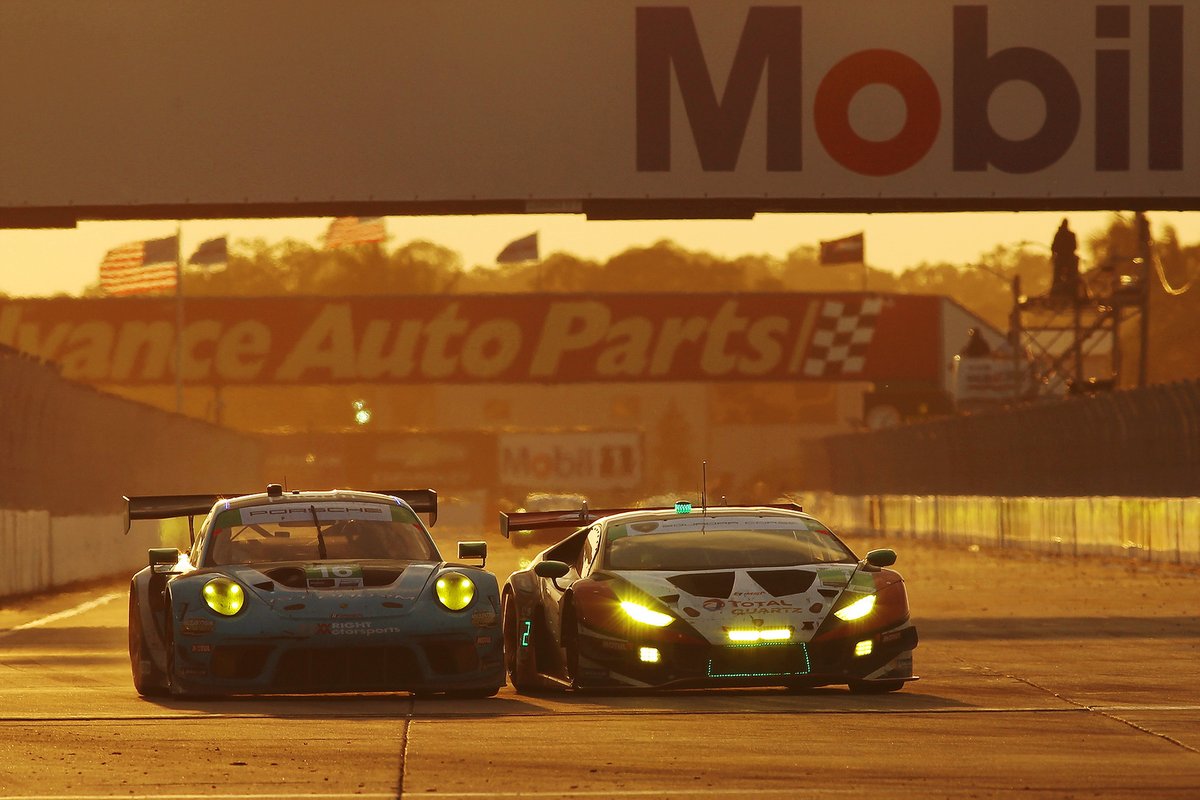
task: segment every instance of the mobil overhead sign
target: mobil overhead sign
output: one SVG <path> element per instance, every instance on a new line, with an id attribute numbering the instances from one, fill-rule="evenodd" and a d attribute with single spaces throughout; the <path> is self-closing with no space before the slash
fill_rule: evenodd
<path id="1" fill-rule="evenodd" d="M 177 354 L 183 381 L 198 384 L 315 384 L 381 382 L 419 383 L 812 380 L 937 380 L 943 371 L 943 320 L 948 301 L 939 297 L 871 294 L 756 293 L 732 295 L 717 294 L 505 295 L 372 298 L 197 298 L 186 301 L 184 325 L 178 338 L 172 298 L 53 299 L 0 302 L 0 342 L 57 364 L 66 378 L 101 384 L 169 384 L 175 381 Z"/>
<path id="2" fill-rule="evenodd" d="M 0 222 L 69 220 L 83 216 L 247 216 L 359 212 L 585 211 L 594 215 L 743 213 L 804 208 L 887 210 L 898 208 L 1200 207 L 1200 58 L 1200 6 L 1183 1 L 1007 0 L 841 0 L 653 3 L 625 0 L 585 3 L 477 0 L 350 3 L 292 0 L 283 15 L 274 0 L 213 0 L 201 5 L 140 0 L 82 3 L 59 0 L 5 0 L 0 18 Z"/>

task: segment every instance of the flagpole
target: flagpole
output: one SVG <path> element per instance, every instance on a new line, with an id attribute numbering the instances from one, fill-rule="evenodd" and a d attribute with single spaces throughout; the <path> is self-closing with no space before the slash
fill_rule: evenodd
<path id="1" fill-rule="evenodd" d="M 177 221 L 176 252 L 176 330 L 175 340 L 176 346 L 175 371 L 176 412 L 183 414 L 183 380 L 182 376 L 183 364 L 183 343 L 184 311 L 182 275 L 182 249 L 181 222 Z"/>

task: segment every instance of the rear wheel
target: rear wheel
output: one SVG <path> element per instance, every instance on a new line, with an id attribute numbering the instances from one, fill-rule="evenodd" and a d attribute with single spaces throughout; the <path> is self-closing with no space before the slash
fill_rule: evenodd
<path id="1" fill-rule="evenodd" d="M 897 691 L 903 688 L 905 681 L 851 681 L 849 684 L 849 689 L 851 693 L 860 694 L 883 694 Z"/>
<path id="2" fill-rule="evenodd" d="M 148 649 L 142 624 L 140 606 L 136 589 L 131 587 L 129 602 L 128 637 L 129 655 L 134 686 L 139 695 L 151 697 L 165 696 L 168 692 L 166 675 L 156 667 Z"/>
<path id="3" fill-rule="evenodd" d="M 534 648 L 530 640 L 532 636 L 532 619 L 522 622 L 518 615 L 515 598 L 509 593 L 504 595 L 502 609 L 502 619 L 504 643 L 504 656 L 507 675 L 515 690 L 522 693 L 530 693 L 540 688 L 541 682 L 538 678 Z"/>

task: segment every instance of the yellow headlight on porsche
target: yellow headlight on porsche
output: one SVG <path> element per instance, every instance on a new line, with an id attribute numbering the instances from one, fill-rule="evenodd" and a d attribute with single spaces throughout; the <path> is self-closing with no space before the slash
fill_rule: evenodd
<path id="1" fill-rule="evenodd" d="M 471 579 L 462 573 L 448 572 L 438 578 L 435 585 L 436 595 L 439 603 L 449 610 L 458 611 L 465 609 L 473 601 L 475 594 L 475 586 Z"/>
<path id="2" fill-rule="evenodd" d="M 244 591 L 238 583 L 226 577 L 215 577 L 206 583 L 201 591 L 205 602 L 211 610 L 223 616 L 235 616 L 242 608 L 245 601 Z"/>

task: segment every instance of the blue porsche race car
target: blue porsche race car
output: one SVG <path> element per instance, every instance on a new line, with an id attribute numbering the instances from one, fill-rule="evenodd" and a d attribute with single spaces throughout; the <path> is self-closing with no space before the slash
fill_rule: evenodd
<path id="1" fill-rule="evenodd" d="M 501 531 L 574 528 L 574 532 L 534 557 L 528 567 L 512 574 L 503 586 L 502 602 L 507 672 L 519 693 L 557 687 L 571 689 L 772 686 L 802 688 L 842 684 L 857 693 L 894 692 L 915 679 L 912 654 L 918 642 L 902 577 L 888 568 L 897 560 L 893 550 L 872 550 L 861 560 L 823 524 L 794 504 L 694 509 L 685 501 L 672 508 L 545 511 L 501 515 Z"/>
<path id="2" fill-rule="evenodd" d="M 498 583 L 483 567 L 488 552 L 485 542 L 459 542 L 459 559 L 481 559 L 480 567 L 445 562 L 417 512 L 436 520 L 437 496 L 433 490 L 288 492 L 272 483 L 265 493 L 237 496 L 187 495 L 126 498 L 126 531 L 132 520 L 188 517 L 193 541 L 186 554 L 174 548 L 151 548 L 148 565 L 132 578 L 129 597 L 129 650 L 134 686 L 141 695 L 199 695 L 399 691 L 472 697 L 493 696 L 504 683 Z M 193 518 L 205 515 L 197 533 Z"/>

